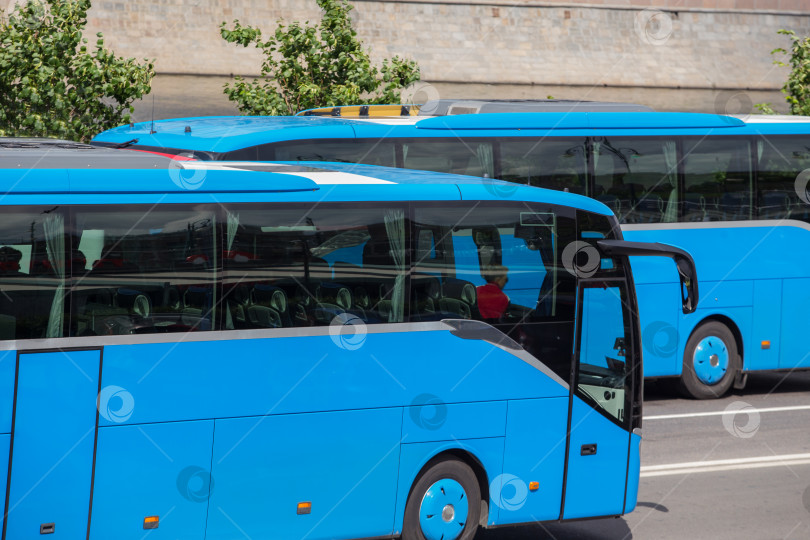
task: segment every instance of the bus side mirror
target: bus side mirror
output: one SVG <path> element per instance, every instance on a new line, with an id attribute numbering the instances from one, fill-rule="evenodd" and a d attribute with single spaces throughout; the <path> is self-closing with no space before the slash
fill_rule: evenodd
<path id="1" fill-rule="evenodd" d="M 682 310 L 685 315 L 696 311 L 699 299 L 697 273 L 694 261 L 690 254 L 684 250 L 671 245 L 659 243 L 633 242 L 618 240 L 597 240 L 597 245 L 602 252 L 609 256 L 619 255 L 630 256 L 664 256 L 674 259 L 679 276 L 681 288 Z"/>

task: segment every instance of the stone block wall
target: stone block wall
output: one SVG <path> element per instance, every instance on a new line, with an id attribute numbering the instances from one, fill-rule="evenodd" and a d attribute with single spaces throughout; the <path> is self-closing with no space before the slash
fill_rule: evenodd
<path id="1" fill-rule="evenodd" d="M 790 43 L 776 32 L 783 27 L 804 35 L 810 34 L 810 2 L 789 0 L 525 0 L 354 0 L 355 28 L 376 59 L 397 54 L 418 60 L 426 81 L 494 84 L 614 86 L 684 88 L 774 89 L 784 82 L 787 70 L 773 66 L 770 50 Z M 269 36 L 278 19 L 316 21 L 320 16 L 313 0 L 96 0 L 91 11 L 88 32 L 104 31 L 106 44 L 121 56 L 154 58 L 159 73 L 224 75 L 258 73 L 261 58 L 257 51 L 225 43 L 219 36 L 218 23 L 235 19 L 264 29 Z"/>

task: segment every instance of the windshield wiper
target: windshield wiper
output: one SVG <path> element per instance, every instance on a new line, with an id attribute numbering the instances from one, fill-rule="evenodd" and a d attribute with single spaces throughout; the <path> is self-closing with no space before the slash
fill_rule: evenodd
<path id="1" fill-rule="evenodd" d="M 139 139 L 135 138 L 135 139 L 130 140 L 113 146 L 114 148 L 119 149 L 127 148 L 128 147 L 138 143 Z"/>

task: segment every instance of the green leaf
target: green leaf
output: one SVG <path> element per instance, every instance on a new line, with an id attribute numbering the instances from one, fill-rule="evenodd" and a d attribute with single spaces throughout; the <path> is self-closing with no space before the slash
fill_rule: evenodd
<path id="1" fill-rule="evenodd" d="M 87 39 L 82 37 L 86 24 L 90 0 L 37 0 L 17 5 L 16 15 L 0 25 L 0 113 L 5 133 L 34 136 L 54 136 L 87 141 L 100 130 L 111 128 L 124 122 L 126 111 L 134 100 L 149 92 L 154 74 L 153 64 L 147 61 L 140 63 L 132 59 L 124 59 L 105 49 L 101 33 L 96 34 L 97 40 L 92 52 L 88 52 Z"/>
<path id="2" fill-rule="evenodd" d="M 226 85 L 223 91 L 243 114 L 292 114 L 302 109 L 339 104 L 357 104 L 386 102 L 397 102 L 401 99 L 400 91 L 420 77 L 419 67 L 414 61 L 397 57 L 384 60 L 381 68 L 374 66 L 353 28 L 349 14 L 353 7 L 345 0 L 315 0 L 322 12 L 319 24 L 279 21 L 270 39 L 264 42 L 260 40 L 261 30 L 243 26 L 235 20 L 231 29 L 224 22 L 220 24 L 220 34 L 225 41 L 245 46 L 252 41 L 262 52 L 261 76 L 248 87 L 241 78 L 235 76 L 233 85 Z"/>
<path id="3" fill-rule="evenodd" d="M 771 51 L 771 55 L 779 54 L 789 56 L 788 64 L 776 58 L 773 63 L 783 68 L 790 65 L 791 69 L 787 80 L 781 89 L 786 101 L 790 107 L 790 113 L 796 115 L 810 115 L 810 87 L 808 83 L 810 79 L 810 37 L 799 38 L 794 31 L 782 29 L 776 32 L 781 35 L 786 35 L 791 39 L 792 43 L 790 52 L 783 48 L 777 48 Z M 768 104 L 759 104 L 755 107 L 765 114 L 774 114 L 773 108 Z"/>

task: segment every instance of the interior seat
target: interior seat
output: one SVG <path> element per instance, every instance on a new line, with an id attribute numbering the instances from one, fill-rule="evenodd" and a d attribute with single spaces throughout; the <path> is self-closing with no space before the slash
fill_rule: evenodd
<path id="1" fill-rule="evenodd" d="M 477 313 L 476 302 L 476 290 L 474 285 L 468 281 L 455 278 L 445 278 L 442 288 L 442 296 L 438 301 L 439 309 L 444 318 L 450 318 L 443 315 L 451 315 L 457 318 L 470 319 L 474 317 Z"/>
<path id="2" fill-rule="evenodd" d="M 287 311 L 288 305 L 286 293 L 280 288 L 274 286 L 262 284 L 257 284 L 253 288 L 250 294 L 250 304 L 247 308 L 247 318 L 250 324 L 256 327 L 265 328 L 278 328 L 284 326 L 291 326 L 291 322 Z"/>

